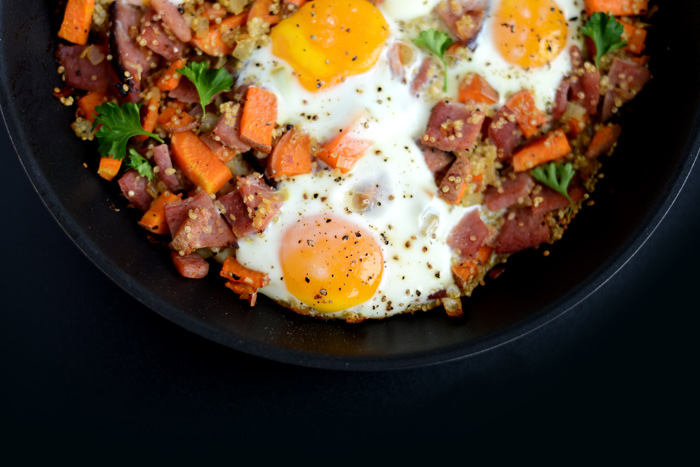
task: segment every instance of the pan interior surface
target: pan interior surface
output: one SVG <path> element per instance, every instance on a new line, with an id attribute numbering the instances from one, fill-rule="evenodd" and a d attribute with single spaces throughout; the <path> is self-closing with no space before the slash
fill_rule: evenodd
<path id="1" fill-rule="evenodd" d="M 315 320 L 292 313 L 262 296 L 254 308 L 235 298 L 216 275 L 195 282 L 179 277 L 171 267 L 168 250 L 149 243 L 142 229 L 136 224 L 137 216 L 118 194 L 118 188 L 96 176 L 98 156 L 95 145 L 83 143 L 69 130 L 75 108 L 66 108 L 51 96 L 54 88 L 61 85 L 54 56 L 59 18 L 57 2 L 26 1 L 0 3 L 0 104 L 13 144 L 34 186 L 51 213 L 74 242 L 106 275 L 154 311 L 195 333 L 245 353 L 299 365 L 339 369 L 380 370 L 413 367 L 463 358 L 512 340 L 559 316 L 593 293 L 639 249 L 669 209 L 692 166 L 699 148 L 700 68 L 700 3 L 688 1 L 664 3 L 654 18 L 649 52 L 654 80 L 627 107 L 620 120 L 623 130 L 615 156 L 604 160 L 603 177 L 592 197 L 596 204 L 581 211 L 561 242 L 546 248 L 552 253 L 545 259 L 542 248 L 517 254 L 507 261 L 506 272 L 464 300 L 465 318 L 451 320 L 440 310 L 357 324 Z"/>

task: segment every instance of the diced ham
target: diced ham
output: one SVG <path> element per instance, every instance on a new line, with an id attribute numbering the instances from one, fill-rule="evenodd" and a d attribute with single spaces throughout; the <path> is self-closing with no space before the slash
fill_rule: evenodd
<path id="1" fill-rule="evenodd" d="M 239 151 L 229 148 L 213 138 L 210 133 L 201 133 L 200 138 L 209 148 L 222 162 L 227 163 L 231 161 Z"/>
<path id="2" fill-rule="evenodd" d="M 163 144 L 156 146 L 153 150 L 153 157 L 158 168 L 158 175 L 161 180 L 171 191 L 176 192 L 181 191 L 183 187 L 178 178 L 173 167 L 172 160 L 169 152 L 169 148 L 167 144 Z"/>
<path id="3" fill-rule="evenodd" d="M 218 141 L 215 140 L 211 134 L 212 133 L 201 133 L 199 136 L 202 141 L 203 142 L 207 145 L 211 151 L 216 153 L 216 152 L 219 148 L 223 147 L 223 144 Z"/>
<path id="4" fill-rule="evenodd" d="M 493 117 L 485 116 L 484 118 L 484 122 L 481 129 L 480 133 L 480 137 L 485 140 L 488 141 L 489 137 L 489 130 L 493 121 Z"/>
<path id="5" fill-rule="evenodd" d="M 469 258 L 474 256 L 487 239 L 490 233 L 488 228 L 481 219 L 478 208 L 473 210 L 464 215 L 448 236 L 447 245 L 454 249 L 457 254 L 464 258 Z"/>
<path id="6" fill-rule="evenodd" d="M 410 47 L 404 42 L 397 41 L 388 51 L 387 58 L 392 76 L 404 83 L 406 78 L 405 76 L 406 66 L 413 60 L 413 53 Z"/>
<path id="7" fill-rule="evenodd" d="M 578 93 L 583 90 L 583 84 L 580 79 L 583 74 L 583 57 L 581 54 L 581 49 L 576 45 L 572 45 L 568 52 L 571 59 L 571 70 L 572 70 L 570 78 L 571 84 L 571 91 L 570 95 L 572 99 L 577 99 Z"/>
<path id="8" fill-rule="evenodd" d="M 94 45 L 83 46 L 77 45 L 67 46 L 61 45 L 58 49 L 57 54 L 58 60 L 65 70 L 64 76 L 66 85 L 74 88 L 89 91 L 106 92 L 109 84 L 109 71 L 110 65 L 108 60 L 106 59 L 107 51 L 105 47 Z M 91 56 L 96 57 L 102 56 L 102 60 L 95 64 L 90 59 Z M 95 50 L 90 50 L 90 48 L 95 48 Z M 89 52 L 97 52 L 93 54 Z"/>
<path id="9" fill-rule="evenodd" d="M 582 103 L 589 115 L 595 115 L 600 101 L 601 77 L 599 70 L 595 67 L 585 71 L 582 80 L 582 90 L 584 97 Z"/>
<path id="10" fill-rule="evenodd" d="M 563 116 L 566 110 L 568 99 L 569 90 L 571 86 L 570 80 L 568 78 L 564 78 L 561 82 L 557 89 L 552 109 L 552 120 L 557 120 Z"/>
<path id="11" fill-rule="evenodd" d="M 202 104 L 197 103 L 188 110 L 187 112 L 190 116 L 201 119 L 204 115 L 203 109 L 201 105 Z"/>
<path id="12" fill-rule="evenodd" d="M 466 44 L 471 40 L 475 39 L 481 29 L 484 18 L 484 11 L 467 11 L 453 23 L 451 21 L 448 25 L 449 28 L 462 43 Z"/>
<path id="13" fill-rule="evenodd" d="M 570 101 L 578 103 L 582 105 L 590 115 L 596 114 L 598 105 L 600 100 L 601 76 L 599 71 L 593 64 L 589 63 L 584 64 L 580 50 L 575 44 L 571 49 L 572 73 L 568 79 L 570 85 L 568 97 Z"/>
<path id="14" fill-rule="evenodd" d="M 468 158 L 463 156 L 458 156 L 443 177 L 438 188 L 438 196 L 446 202 L 452 204 L 459 204 L 466 192 L 467 185 L 471 180 L 471 165 Z"/>
<path id="15" fill-rule="evenodd" d="M 168 97 L 178 100 L 185 103 L 200 103 L 200 98 L 196 87 L 189 79 L 184 76 L 182 76 L 177 87 L 168 93 Z"/>
<path id="16" fill-rule="evenodd" d="M 168 0 L 151 0 L 151 6 L 161 15 L 163 23 L 168 26 L 174 35 L 181 41 L 187 43 L 192 39 L 192 35 L 191 30 L 187 22 L 179 10 L 178 5 Z"/>
<path id="17" fill-rule="evenodd" d="M 580 48 L 576 45 L 572 45 L 569 52 L 570 56 L 571 66 L 573 70 L 577 70 L 582 68 L 584 63 Z"/>
<path id="18" fill-rule="evenodd" d="M 445 290 L 439 290 L 429 295 L 428 298 L 430 300 L 434 300 L 441 299 L 445 297 L 447 297 L 447 291 Z"/>
<path id="19" fill-rule="evenodd" d="M 632 98 L 642 89 L 651 78 L 651 72 L 644 66 L 640 65 L 633 61 L 621 59 L 617 57 L 613 59 L 609 73 L 610 85 L 621 92 L 625 98 Z"/>
<path id="20" fill-rule="evenodd" d="M 400 43 L 396 42 L 389 50 L 387 56 L 387 60 L 393 77 L 397 78 L 399 81 L 403 81 L 405 78 L 405 69 L 401 60 L 400 53 L 401 47 Z"/>
<path id="21" fill-rule="evenodd" d="M 475 38 L 481 29 L 484 16 L 484 11 L 488 6 L 488 0 L 448 0 L 442 2 L 437 6 L 436 11 L 445 24 L 456 37 L 464 44 Z"/>
<path id="22" fill-rule="evenodd" d="M 542 215 L 536 216 L 529 207 L 522 207 L 509 211 L 505 216 L 505 221 L 500 231 L 496 241 L 495 252 L 499 254 L 507 254 L 516 252 L 537 246 L 550 240 L 550 231 Z"/>
<path id="23" fill-rule="evenodd" d="M 212 216 L 211 211 L 197 206 L 188 211 L 188 215 L 173 238 L 170 247 L 174 250 L 181 254 L 191 254 L 194 250 L 215 245 L 206 245 L 202 238 L 207 232 Z"/>
<path id="24" fill-rule="evenodd" d="M 235 106 L 229 110 L 224 111 L 218 121 L 211 134 L 214 139 L 228 146 L 241 152 L 246 152 L 252 148 L 240 139 L 240 129 L 242 110 L 241 106 Z"/>
<path id="25" fill-rule="evenodd" d="M 423 61 L 416 75 L 411 83 L 411 94 L 417 97 L 426 89 L 429 83 L 434 76 L 432 74 L 434 67 L 434 61 L 430 57 L 426 57 Z"/>
<path id="26" fill-rule="evenodd" d="M 209 271 L 209 263 L 198 254 L 194 253 L 184 255 L 184 256 L 173 250 L 171 253 L 171 258 L 176 269 L 182 276 L 187 278 L 198 279 L 206 277 Z"/>
<path id="27" fill-rule="evenodd" d="M 566 197 L 555 191 L 543 185 L 539 185 L 538 188 L 534 189 L 531 195 L 532 201 L 532 212 L 535 217 L 541 216 L 549 212 L 562 209 L 569 208 L 570 204 Z M 579 183 L 573 183 L 568 187 L 568 192 L 574 204 L 578 203 L 585 196 L 585 190 Z"/>
<path id="28" fill-rule="evenodd" d="M 435 173 L 440 173 L 449 167 L 455 161 L 455 156 L 439 149 L 427 147 L 423 147 L 422 149 L 426 164 L 431 171 Z"/>
<path id="29" fill-rule="evenodd" d="M 257 231 L 253 225 L 252 219 L 248 213 L 248 208 L 244 202 L 241 194 L 237 189 L 217 199 L 218 205 L 223 217 L 229 224 L 236 238 L 242 238 Z"/>
<path id="30" fill-rule="evenodd" d="M 158 56 L 148 49 L 137 44 L 135 36 L 138 34 L 141 17 L 141 13 L 138 8 L 122 2 L 115 1 L 111 6 L 112 25 L 110 31 L 110 52 L 114 57 L 112 61 L 117 76 L 121 83 L 120 93 L 127 101 L 136 102 L 140 100 L 141 83 L 151 72 L 158 62 Z"/>
<path id="31" fill-rule="evenodd" d="M 577 45 L 571 45 L 570 54 L 572 72 L 569 78 L 570 86 L 569 96 L 571 100 L 578 102 L 582 101 L 582 97 L 579 97 L 583 91 L 582 77 L 584 73 L 584 64 L 580 49 Z"/>
<path id="32" fill-rule="evenodd" d="M 505 160 L 509 159 L 515 149 L 521 142 L 523 137 L 522 132 L 518 126 L 516 117 L 514 112 L 510 110 L 507 106 L 502 106 L 494 116 L 488 130 L 488 137 L 498 149 L 499 158 Z"/>
<path id="33" fill-rule="evenodd" d="M 605 122 L 615 113 L 617 108 L 634 98 L 638 93 L 647 83 L 651 78 L 651 73 L 647 68 L 632 61 L 614 57 L 608 76 L 611 89 L 606 94 L 604 98 L 602 118 Z"/>
<path id="34" fill-rule="evenodd" d="M 467 151 L 471 148 L 479 135 L 484 121 L 484 113 L 478 110 L 469 110 L 464 104 L 450 100 L 441 100 L 432 109 L 425 134 L 421 137 L 421 143 L 426 146 L 450 152 L 455 151 Z"/>
<path id="35" fill-rule="evenodd" d="M 153 202 L 153 198 L 146 189 L 148 181 L 145 177 L 140 176 L 136 170 L 130 168 L 118 181 L 118 183 L 122 192 L 125 196 L 134 206 L 142 211 L 147 211 Z"/>
<path id="36" fill-rule="evenodd" d="M 616 113 L 619 108 L 624 103 L 620 95 L 617 91 L 610 90 L 605 93 L 601 114 L 601 120 L 606 123 Z"/>
<path id="37" fill-rule="evenodd" d="M 193 231 L 191 226 L 190 233 L 199 246 L 198 248 L 211 247 L 221 247 L 228 246 L 235 243 L 235 238 L 231 230 L 218 211 L 210 197 L 206 192 L 202 191 L 196 195 L 174 203 L 166 203 L 164 207 L 166 220 L 172 236 L 176 236 L 185 222 L 190 218 L 189 214 L 196 209 L 207 212 L 208 221 L 206 225 L 201 227 L 201 231 Z"/>
<path id="38" fill-rule="evenodd" d="M 198 206 L 207 206 L 208 201 L 204 197 L 205 194 L 209 201 L 212 201 L 207 194 L 203 192 L 197 193 L 197 195 L 183 199 L 177 202 L 171 203 L 166 203 L 164 206 L 164 211 L 166 219 L 171 235 L 174 236 L 180 228 L 182 224 L 186 219 L 189 211 Z"/>
<path id="39" fill-rule="evenodd" d="M 238 188 L 245 203 L 248 209 L 248 213 L 252 220 L 252 224 L 255 229 L 262 232 L 272 221 L 279 211 L 282 205 L 280 196 L 276 190 L 266 184 L 262 176 L 258 172 L 245 177 L 237 177 L 238 181 Z"/>
<path id="40" fill-rule="evenodd" d="M 146 47 L 170 61 L 176 60 L 182 57 L 185 44 L 176 37 L 170 32 L 165 30 L 161 22 L 153 17 L 156 16 L 154 9 L 149 9 L 144 17 L 144 20 L 141 27 L 141 36 L 146 43 Z"/>
<path id="41" fill-rule="evenodd" d="M 535 185 L 534 179 L 526 172 L 521 172 L 512 177 L 507 177 L 502 183 L 501 187 L 497 188 L 493 186 L 488 187 L 484 194 L 484 201 L 489 210 L 496 211 L 510 207 L 523 200 L 528 196 Z"/>
<path id="42" fill-rule="evenodd" d="M 571 74 L 567 79 L 569 82 L 569 87 L 568 100 L 583 105 L 589 114 L 593 115 L 597 112 L 597 108 L 600 98 L 600 73 L 596 67 L 590 63 L 584 63 L 579 46 L 573 45 L 570 50 L 572 70 Z"/>

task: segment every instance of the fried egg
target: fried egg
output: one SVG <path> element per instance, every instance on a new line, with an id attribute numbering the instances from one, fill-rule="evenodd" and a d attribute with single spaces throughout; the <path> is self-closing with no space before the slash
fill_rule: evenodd
<path id="1" fill-rule="evenodd" d="M 410 83 L 393 75 L 388 60 L 389 46 L 399 41 L 409 45 L 414 55 L 405 75 L 414 76 L 423 58 L 430 54 L 413 44 L 415 22 L 437 24 L 431 12 L 438 1 L 384 1 L 378 8 L 365 0 L 320 0 L 307 3 L 272 29 L 269 43 L 257 49 L 242 65 L 237 84 L 259 86 L 275 94 L 278 106 L 277 125 L 302 127 L 321 144 L 358 121 L 362 138 L 370 142 L 364 155 L 347 174 L 318 162 L 320 170 L 280 180 L 277 188 L 284 200 L 276 218 L 262 233 L 240 239 L 236 257 L 244 266 L 269 274 L 270 283 L 259 291 L 285 306 L 307 314 L 348 319 L 380 318 L 415 309 L 434 307 L 436 294 L 460 295 L 450 272 L 455 254 L 445 241 L 461 217 L 481 206 L 450 206 L 437 196 L 437 186 L 417 143 L 425 128 L 436 99 L 411 93 Z M 525 59 L 509 49 L 507 41 L 498 41 L 497 21 L 505 22 L 514 3 L 509 0 L 495 1 L 470 59 L 456 62 L 448 72 L 451 79 L 446 96 L 455 96 L 460 76 L 479 71 L 503 97 L 524 87 L 533 88 L 540 104 L 552 98 L 559 79 L 567 73 L 567 59 L 561 58 L 572 34 L 568 31 L 559 55 L 545 49 L 547 64 L 533 66 L 542 52 L 537 48 L 531 66 L 524 66 Z M 523 14 L 513 20 L 532 27 Z M 553 0 L 529 0 L 533 5 Z M 557 0 L 557 4 L 570 4 L 572 0 Z M 563 8 L 563 18 L 573 11 Z M 543 75 L 552 76 L 544 85 Z"/>
<path id="2" fill-rule="evenodd" d="M 467 59 L 456 63 L 453 70 L 455 76 L 451 89 L 455 92 L 460 78 L 469 73 L 478 73 L 499 93 L 501 100 L 498 104 L 503 104 L 509 96 L 523 89 L 528 89 L 532 91 L 539 109 L 546 111 L 554 100 L 556 89 L 562 78 L 571 72 L 570 48 L 574 45 L 583 46 L 580 31 L 582 6 L 580 0 L 492 0 L 486 13 L 482 28 L 473 45 L 474 50 Z"/>

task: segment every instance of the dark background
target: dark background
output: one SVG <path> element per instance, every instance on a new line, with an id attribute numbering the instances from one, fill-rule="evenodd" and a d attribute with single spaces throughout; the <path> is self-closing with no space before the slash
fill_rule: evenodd
<path id="1" fill-rule="evenodd" d="M 623 460 L 641 454 L 641 458 L 680 459 L 697 440 L 698 302 L 700 251 L 700 171 L 697 166 L 664 222 L 637 255 L 591 298 L 549 325 L 496 350 L 461 361 L 424 368 L 379 373 L 327 371 L 290 366 L 246 355 L 215 344 L 176 326 L 146 308 L 108 279 L 81 253 L 53 219 L 28 181 L 3 127 L 0 131 L 1 182 L 4 203 L 0 232 L 0 288 L 0 421 L 5 428 L 0 445 L 4 454 L 16 450 L 28 459 L 92 453 L 138 453 L 139 458 L 207 459 L 218 455 L 234 460 L 245 450 L 261 457 L 286 449 L 345 456 L 349 447 L 364 449 L 383 447 L 396 453 L 425 449 L 443 453 L 457 447 L 468 459 L 479 450 L 496 459 L 507 453 L 540 454 L 561 447 L 569 459 L 608 448 Z"/>

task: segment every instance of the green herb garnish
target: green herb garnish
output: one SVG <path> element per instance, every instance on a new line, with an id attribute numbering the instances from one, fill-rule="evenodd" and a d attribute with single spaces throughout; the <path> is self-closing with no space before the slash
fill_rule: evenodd
<path id="1" fill-rule="evenodd" d="M 595 62 L 597 67 L 600 68 L 600 60 L 605 54 L 625 47 L 628 43 L 622 40 L 622 36 L 624 32 L 624 26 L 611 14 L 596 12 L 591 17 L 587 23 L 581 29 L 582 33 L 592 39 L 596 48 L 596 55 Z"/>
<path id="2" fill-rule="evenodd" d="M 431 28 L 425 31 L 421 31 L 418 37 L 413 40 L 416 45 L 426 47 L 442 61 L 444 68 L 444 91 L 447 92 L 447 66 L 444 58 L 444 54 L 447 49 L 453 42 L 450 36 L 446 33 L 435 30 Z"/>
<path id="3" fill-rule="evenodd" d="M 570 203 L 570 212 L 573 212 L 573 202 L 568 193 L 568 187 L 575 173 L 570 161 L 562 165 L 551 162 L 545 166 L 538 167 L 530 171 L 531 176 L 541 183 L 556 191 L 565 197 Z"/>
<path id="4" fill-rule="evenodd" d="M 201 105 L 203 109 L 203 115 L 206 115 L 206 107 L 217 93 L 230 90 L 233 84 L 233 79 L 227 71 L 223 69 L 208 69 L 207 64 L 198 62 L 189 62 L 185 67 L 177 70 L 177 72 L 188 78 L 195 86 L 199 95 Z"/>
<path id="5" fill-rule="evenodd" d="M 153 138 L 163 143 L 162 139 L 157 135 L 143 130 L 139 111 L 141 104 L 127 103 L 120 105 L 111 102 L 107 102 L 95 108 L 96 115 L 92 129 L 99 128 L 96 134 L 98 142 L 98 151 L 104 157 L 110 157 L 120 160 L 126 156 L 128 142 L 131 137 L 139 135 L 145 135 Z"/>
<path id="6" fill-rule="evenodd" d="M 126 162 L 126 166 L 133 169 L 137 171 L 140 176 L 147 178 L 150 182 L 154 176 L 151 164 L 133 148 L 130 148 L 129 152 L 130 156 Z"/>

